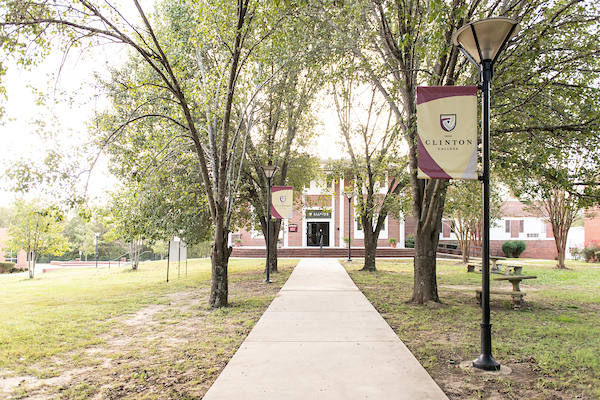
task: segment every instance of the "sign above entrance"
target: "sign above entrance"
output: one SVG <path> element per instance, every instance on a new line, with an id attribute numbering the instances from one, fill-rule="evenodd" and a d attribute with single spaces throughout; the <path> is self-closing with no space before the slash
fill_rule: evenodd
<path id="1" fill-rule="evenodd" d="M 271 211 L 273 218 L 278 219 L 288 219 L 292 218 L 293 212 L 293 187 L 289 186 L 273 186 L 272 188 Z"/>
<path id="2" fill-rule="evenodd" d="M 306 218 L 313 218 L 330 219 L 331 217 L 331 211 L 325 210 L 306 210 Z"/>

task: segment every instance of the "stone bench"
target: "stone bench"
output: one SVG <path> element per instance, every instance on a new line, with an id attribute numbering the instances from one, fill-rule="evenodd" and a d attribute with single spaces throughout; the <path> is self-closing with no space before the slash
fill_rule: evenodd
<path id="1" fill-rule="evenodd" d="M 506 266 L 507 270 L 506 272 L 509 274 L 513 274 L 520 275 L 522 272 L 523 266 L 519 265 L 508 265 Z"/>
<path id="2" fill-rule="evenodd" d="M 477 268 L 478 272 L 481 272 L 482 264 L 480 263 L 468 263 L 467 266 L 467 272 L 475 272 L 475 268 Z"/>
<path id="3" fill-rule="evenodd" d="M 514 310 L 517 310 L 521 308 L 523 301 L 523 297 L 526 293 L 519 291 L 510 291 L 494 290 L 490 290 L 490 294 L 501 295 L 506 295 L 511 296 L 512 300 L 511 301 Z M 476 289 L 476 293 L 477 305 L 481 305 L 482 289 Z"/>

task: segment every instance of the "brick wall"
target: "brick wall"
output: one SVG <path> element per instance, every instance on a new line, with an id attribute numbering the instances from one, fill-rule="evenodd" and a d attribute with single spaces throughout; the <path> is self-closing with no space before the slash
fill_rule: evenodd
<path id="1" fill-rule="evenodd" d="M 594 208 L 586 213 L 584 221 L 584 239 L 585 243 L 595 240 L 600 241 L 600 208 Z"/>

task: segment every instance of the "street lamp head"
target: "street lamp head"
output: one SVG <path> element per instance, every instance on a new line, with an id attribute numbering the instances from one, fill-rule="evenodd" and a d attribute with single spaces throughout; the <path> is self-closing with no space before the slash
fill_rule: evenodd
<path id="1" fill-rule="evenodd" d="M 498 56 L 508 41 L 516 36 L 521 28 L 518 22 L 512 19 L 503 17 L 496 17 L 479 20 L 468 24 L 462 27 L 452 35 L 452 40 L 453 44 L 461 49 L 469 55 L 477 64 L 481 64 L 483 60 L 495 62 Z"/>
<path id="2" fill-rule="evenodd" d="M 353 192 L 351 191 L 346 191 L 345 193 L 345 197 L 349 200 L 351 200 L 353 197 Z"/>
<path id="3" fill-rule="evenodd" d="M 265 165 L 267 166 L 262 166 L 261 168 L 263 172 L 268 179 L 272 178 L 276 171 L 277 171 L 278 167 L 273 165 Z"/>

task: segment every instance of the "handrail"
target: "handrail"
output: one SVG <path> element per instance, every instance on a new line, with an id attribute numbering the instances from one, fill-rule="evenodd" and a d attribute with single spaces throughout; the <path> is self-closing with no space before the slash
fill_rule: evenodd
<path id="1" fill-rule="evenodd" d="M 119 260 L 118 267 L 120 267 L 120 262 L 122 261 L 120 261 L 122 257 L 129 254 L 129 251 L 128 251 L 124 253 L 118 257 L 112 260 L 108 260 L 109 268 L 110 270 L 110 265 L 111 261 L 113 262 L 117 260 Z"/>
<path id="2" fill-rule="evenodd" d="M 462 251 L 459 245 L 457 243 L 455 248 L 449 248 L 447 243 L 438 244 L 437 248 L 436 253 L 459 255 L 462 255 Z M 471 245 L 470 250 L 470 257 L 481 257 L 482 247 L 480 246 L 475 246 Z M 490 249 L 490 255 L 501 256 L 499 249 Z M 414 242 L 412 243 L 406 243 L 405 246 L 407 248 L 414 248 Z"/>

